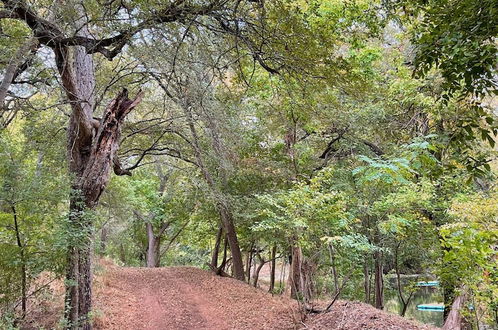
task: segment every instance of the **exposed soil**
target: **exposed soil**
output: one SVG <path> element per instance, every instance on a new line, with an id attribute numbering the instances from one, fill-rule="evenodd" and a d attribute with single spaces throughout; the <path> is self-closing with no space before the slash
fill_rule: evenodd
<path id="1" fill-rule="evenodd" d="M 97 267 L 94 285 L 94 324 L 96 329 L 134 330 L 185 329 L 290 329 L 305 328 L 298 310 L 296 302 L 286 297 L 273 296 L 262 290 L 233 279 L 219 277 L 208 271 L 190 267 L 144 268 L 133 268 L 119 267 L 107 261 L 101 261 Z M 363 303 L 338 300 L 330 312 L 307 318 L 305 323 L 307 329 L 342 329 L 346 330 L 367 329 L 387 329 L 420 330 L 435 329 L 398 316 L 381 311 Z M 32 310 L 22 329 L 58 328 L 57 323 L 62 314 L 63 287 L 60 281 L 50 295 L 44 295 L 45 299 Z"/>
<path id="2" fill-rule="evenodd" d="M 296 304 L 288 298 L 280 297 L 273 297 L 265 292 L 233 279 L 216 276 L 210 272 L 190 267 L 174 267 L 150 269 L 144 268 L 122 268 L 109 266 L 103 277 L 103 284 L 96 288 L 96 302 L 97 316 L 95 325 L 97 329 L 218 329 L 295 329 L 299 314 L 295 311 Z"/>

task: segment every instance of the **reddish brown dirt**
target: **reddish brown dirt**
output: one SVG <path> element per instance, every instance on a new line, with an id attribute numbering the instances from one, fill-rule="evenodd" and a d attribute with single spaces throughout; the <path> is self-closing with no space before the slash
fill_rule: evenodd
<path id="1" fill-rule="evenodd" d="M 308 320 L 307 325 L 307 329 L 318 330 L 355 330 L 359 329 L 384 330 L 433 330 L 437 328 L 427 325 L 423 325 L 394 314 L 388 313 L 377 309 L 370 305 L 359 302 L 355 302 L 339 300 L 333 306 L 330 312 L 324 314 L 320 314 Z"/>
<path id="2" fill-rule="evenodd" d="M 96 274 L 94 282 L 94 329 L 126 330 L 199 329 L 223 330 L 228 329 L 284 329 L 289 330 L 298 328 L 354 330 L 358 329 L 395 330 L 423 330 L 436 329 L 376 309 L 363 303 L 338 300 L 329 313 L 308 317 L 304 325 L 297 310 L 296 302 L 285 297 L 272 296 L 263 290 L 254 288 L 237 280 L 215 276 L 211 272 L 189 267 L 145 268 L 134 268 L 118 267 L 108 260 L 100 260 L 96 267 Z M 51 283 L 50 290 L 31 302 L 29 315 L 21 329 L 59 329 L 58 321 L 62 316 L 63 286 L 61 281 Z M 318 309 L 327 303 L 318 303 Z"/>
<path id="3" fill-rule="evenodd" d="M 295 329 L 297 315 L 291 306 L 295 306 L 294 302 L 285 298 L 272 296 L 237 280 L 215 276 L 211 272 L 189 267 L 176 267 L 149 269 L 145 268 L 124 268 L 108 266 L 102 283 L 96 287 L 96 305 L 97 315 L 95 325 L 97 329 L 213 329 Z"/>

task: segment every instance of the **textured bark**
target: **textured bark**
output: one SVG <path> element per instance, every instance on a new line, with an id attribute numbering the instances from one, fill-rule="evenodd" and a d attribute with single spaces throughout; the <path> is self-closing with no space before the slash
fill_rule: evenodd
<path id="1" fill-rule="evenodd" d="M 299 300 L 305 302 L 305 303 L 310 301 L 312 297 L 313 292 L 312 277 L 314 267 L 303 255 L 301 247 L 297 245 L 294 245 L 291 250 L 291 263 L 289 277 L 289 283 L 291 290 L 291 298 Z"/>
<path id="2" fill-rule="evenodd" d="M 93 110 L 88 106 L 74 105 L 68 133 L 68 151 L 71 157 L 70 170 L 73 175 L 73 191 L 70 202 L 69 230 L 74 233 L 78 233 L 78 240 L 70 242 L 67 257 L 68 267 L 66 275 L 68 286 L 66 294 L 66 317 L 71 328 L 91 329 L 91 324 L 87 318 L 92 306 L 91 299 L 92 293 L 91 262 L 92 222 L 88 212 L 95 208 L 103 191 L 107 185 L 119 145 L 122 124 L 127 114 L 141 101 L 142 92 L 133 100 L 128 99 L 128 92 L 124 89 L 109 105 L 105 110 L 94 138 L 88 138 L 88 132 L 81 131 L 86 125 L 79 122 L 87 120 L 86 112 Z M 85 80 L 83 90 L 89 91 L 92 82 Z M 73 76 L 61 71 L 65 79 L 73 79 Z M 83 65 L 80 64 L 79 73 L 84 74 Z M 74 85 L 70 81 L 67 86 Z"/>
<path id="3" fill-rule="evenodd" d="M 463 306 L 464 300 L 463 294 L 456 297 L 456 298 L 451 305 L 451 308 L 445 320 L 444 327 L 443 325 L 443 330 L 458 330 L 462 329 L 463 318 L 462 317 L 460 313 L 461 310 Z"/>

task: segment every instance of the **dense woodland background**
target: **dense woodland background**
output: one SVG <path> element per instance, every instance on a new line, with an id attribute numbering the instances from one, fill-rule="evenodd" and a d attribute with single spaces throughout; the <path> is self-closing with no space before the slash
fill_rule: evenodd
<path id="1" fill-rule="evenodd" d="M 190 265 L 212 270 L 221 276 L 231 276 L 277 294 L 290 294 L 307 310 L 314 299 L 330 300 L 334 297 L 363 301 L 382 309 L 389 277 L 405 312 L 413 294 L 415 281 L 439 279 L 450 327 L 464 323 L 469 327 L 498 326 L 498 190 L 496 179 L 498 7 L 496 0 L 134 0 L 44 1 L 1 0 L 0 11 L 0 127 L 0 328 L 16 327 L 29 312 L 29 301 L 43 292 L 44 280 L 66 278 L 66 309 L 61 327 L 90 329 L 92 261 L 105 256 L 124 266 L 147 267 Z M 259 270 L 270 266 L 270 281 L 258 281 Z M 401 285 L 402 276 L 419 273 L 407 285 Z"/>

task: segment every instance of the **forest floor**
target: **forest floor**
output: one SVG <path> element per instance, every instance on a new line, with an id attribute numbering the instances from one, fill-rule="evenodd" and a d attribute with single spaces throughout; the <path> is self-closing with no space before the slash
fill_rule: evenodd
<path id="1" fill-rule="evenodd" d="M 273 296 L 263 290 L 255 288 L 234 279 L 219 277 L 208 271 L 190 267 L 142 268 L 119 267 L 107 261 L 102 261 L 97 265 L 94 287 L 95 304 L 94 311 L 94 324 L 96 329 L 131 329 L 135 330 L 144 329 L 150 330 L 169 329 L 210 329 L 214 330 L 235 329 L 342 329 L 346 330 L 361 329 L 387 329 L 420 330 L 433 328 L 381 311 L 362 303 L 338 300 L 334 305 L 331 312 L 303 319 L 294 300 L 281 296 Z M 30 322 L 25 324 L 24 329 L 38 329 L 40 325 L 49 328 L 57 328 L 57 319 L 61 316 L 63 287 L 61 282 L 48 304 L 45 300 L 42 307 L 28 318 Z"/>

